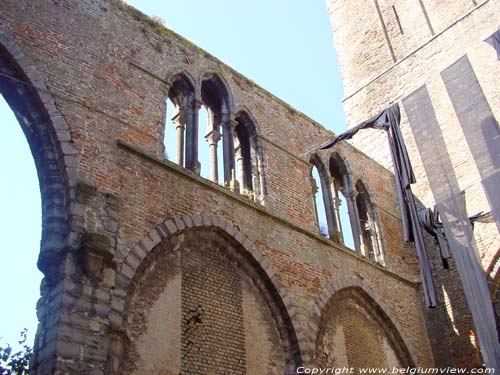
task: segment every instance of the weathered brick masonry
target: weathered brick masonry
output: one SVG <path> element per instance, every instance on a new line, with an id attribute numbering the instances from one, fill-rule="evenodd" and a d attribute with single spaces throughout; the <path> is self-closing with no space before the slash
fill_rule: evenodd
<path id="1" fill-rule="evenodd" d="M 500 174 L 498 162 L 499 139 L 498 120 L 500 113 L 500 66 L 495 49 L 486 41 L 500 26 L 500 2 L 496 0 L 455 0 L 451 1 L 413 0 L 390 1 L 382 0 L 328 0 L 328 5 L 345 91 L 344 105 L 349 125 L 353 126 L 383 110 L 393 103 L 399 103 L 402 111 L 402 130 L 417 179 L 413 191 L 425 207 L 432 207 L 438 200 L 437 194 L 445 187 L 464 193 L 458 200 L 464 201 L 468 216 L 491 212 L 490 220 L 475 223 L 473 235 L 480 261 L 490 284 L 490 293 L 498 315 L 499 287 L 499 260 L 500 237 L 498 231 L 498 195 L 495 191 Z M 477 338 L 454 261 L 450 262 L 450 270 L 443 270 L 438 253 L 430 246 L 434 274 L 440 300 L 439 307 L 426 313 L 434 357 L 438 366 L 475 366 L 481 362 Z M 354 137 L 354 144 L 390 170 L 392 164 L 384 133 L 367 129 Z"/>
<path id="2" fill-rule="evenodd" d="M 297 366 L 319 364 L 381 367 L 385 366 L 433 366 L 420 295 L 420 286 L 414 250 L 403 242 L 392 174 L 347 143 L 334 150 L 343 160 L 353 182 L 363 181 L 379 225 L 385 266 L 320 235 L 314 209 L 309 149 L 331 138 L 333 134 L 194 45 L 121 2 L 100 0 L 0 1 L 0 90 L 15 112 L 31 146 L 40 177 L 43 206 L 43 231 L 39 266 L 45 274 L 38 306 L 39 327 L 36 338 L 32 374 L 263 374 L 293 373 Z M 256 135 L 251 140 L 260 147 L 259 180 L 264 188 L 254 197 L 204 179 L 191 170 L 164 160 L 163 138 L 166 119 L 166 98 L 180 75 L 193 85 L 196 103 L 202 103 L 202 81 L 218 82 L 226 91 L 227 111 L 222 114 L 229 125 L 243 112 L 254 121 Z M 316 162 L 328 166 L 330 155 L 327 151 L 315 156 Z"/>

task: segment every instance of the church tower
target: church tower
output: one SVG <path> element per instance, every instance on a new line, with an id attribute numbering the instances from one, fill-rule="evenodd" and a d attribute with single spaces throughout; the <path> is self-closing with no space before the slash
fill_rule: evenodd
<path id="1" fill-rule="evenodd" d="M 401 110 L 401 128 L 417 181 L 411 188 L 423 207 L 438 208 L 452 254 L 448 269 L 443 269 L 437 244 L 426 247 L 433 264 L 433 274 L 439 299 L 438 309 L 427 310 L 427 324 L 436 366 L 471 366 L 498 362 L 498 333 L 495 327 L 495 317 L 500 311 L 500 259 L 500 135 L 498 123 L 500 116 L 500 0 L 327 0 L 334 41 L 344 85 L 344 106 L 348 124 L 353 127 L 397 102 Z M 362 130 L 353 139 L 353 144 L 386 167 L 393 169 L 385 132 L 380 130 Z M 491 306 L 492 301 L 494 308 L 481 318 L 478 305 Z"/>

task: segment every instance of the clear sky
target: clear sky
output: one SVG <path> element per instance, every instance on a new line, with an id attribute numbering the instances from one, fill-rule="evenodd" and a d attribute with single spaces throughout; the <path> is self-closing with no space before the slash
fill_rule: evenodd
<path id="1" fill-rule="evenodd" d="M 333 131 L 340 132 L 346 128 L 341 102 L 342 86 L 337 67 L 336 57 L 331 41 L 331 30 L 324 0 L 182 0 L 130 0 L 126 1 L 147 14 L 161 17 L 167 26 L 217 57 L 283 100 Z M 35 312 L 35 306 L 38 299 L 41 274 L 36 268 L 41 228 L 40 196 L 36 172 L 29 148 L 19 125 L 5 102 L 0 97 L 0 123 L 1 127 L 0 146 L 1 173 L 0 194 L 0 338 L 0 343 L 16 342 L 20 330 L 26 326 L 29 330 L 29 340 L 33 340 L 37 322 Z"/>

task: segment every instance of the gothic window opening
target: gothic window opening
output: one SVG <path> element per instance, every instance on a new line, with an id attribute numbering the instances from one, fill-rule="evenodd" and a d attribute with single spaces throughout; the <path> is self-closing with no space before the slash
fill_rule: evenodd
<path id="1" fill-rule="evenodd" d="M 322 235 L 335 241 L 339 241 L 338 234 L 338 226 L 333 213 L 333 203 L 330 188 L 330 179 L 324 165 L 316 155 L 310 161 L 313 166 L 311 171 L 312 189 L 314 200 L 315 211 L 319 230 Z"/>
<path id="2" fill-rule="evenodd" d="M 328 226 L 325 207 L 324 202 L 323 193 L 321 187 L 321 178 L 317 167 L 313 166 L 311 173 L 312 189 L 314 200 L 314 205 L 317 223 L 320 234 L 325 237 L 329 238 Z"/>
<path id="3" fill-rule="evenodd" d="M 261 179 L 260 179 L 262 163 L 262 158 L 260 150 L 260 145 L 257 139 L 257 134 L 255 124 L 247 113 L 242 111 L 238 113 L 235 119 L 236 123 L 234 135 L 235 174 L 239 187 L 240 194 L 248 195 L 254 198 L 260 195 L 261 190 Z"/>
<path id="4" fill-rule="evenodd" d="M 234 124 L 230 117 L 229 99 L 228 92 L 219 77 L 215 75 L 211 75 L 203 81 L 201 87 L 201 98 L 203 107 L 206 109 L 206 128 L 201 127 L 202 136 L 208 145 L 209 156 L 200 154 L 201 164 L 205 163 L 209 165 L 209 177 L 211 181 L 219 183 L 225 186 L 231 186 L 235 178 L 233 144 Z M 223 171 L 219 170 L 220 166 L 223 166 Z M 222 141 L 222 151 L 220 145 L 220 141 Z"/>
<path id="5" fill-rule="evenodd" d="M 194 119 L 194 89 L 190 82 L 182 75 L 178 75 L 174 79 L 168 93 L 166 104 L 167 117 L 164 136 L 165 155 L 167 159 L 172 161 L 181 166 L 189 168 L 190 160 L 192 160 L 192 146 L 191 148 L 193 130 L 196 126 Z M 170 116 L 170 121 L 167 120 Z"/>
<path id="6" fill-rule="evenodd" d="M 217 147 L 219 139 L 217 131 L 213 131 L 213 114 L 207 106 L 202 105 L 199 111 L 198 123 L 199 125 L 198 139 L 199 171 L 199 175 L 204 178 L 209 179 L 214 182 L 219 182 L 218 180 L 220 168 L 219 167 L 221 159 L 219 156 L 220 151 Z M 212 157 L 214 157 L 217 162 L 215 170 L 210 168 L 210 161 Z M 212 152 L 216 154 L 212 156 Z"/>
<path id="7" fill-rule="evenodd" d="M 335 220 L 337 224 L 337 234 L 339 242 L 349 248 L 359 251 L 360 247 L 359 238 L 359 222 L 350 175 L 344 162 L 339 155 L 335 154 L 330 158 L 329 166 L 332 183 L 331 187 L 333 200 L 333 209 Z"/>
<path id="8" fill-rule="evenodd" d="M 358 180 L 355 185 L 357 193 L 356 198 L 356 205 L 360 221 L 360 241 L 361 253 L 367 257 L 381 264 L 384 264 L 384 255 L 383 255 L 380 232 L 373 205 L 367 190 L 362 181 Z"/>
<path id="9" fill-rule="evenodd" d="M 176 112 L 175 110 L 176 108 L 173 102 L 167 97 L 166 104 L 166 114 L 163 145 L 164 143 L 164 159 L 173 162 L 177 162 L 177 158 L 176 155 L 177 151 L 176 136 L 176 125 L 173 119 L 175 116 Z M 182 160 L 181 166 L 184 161 Z"/>

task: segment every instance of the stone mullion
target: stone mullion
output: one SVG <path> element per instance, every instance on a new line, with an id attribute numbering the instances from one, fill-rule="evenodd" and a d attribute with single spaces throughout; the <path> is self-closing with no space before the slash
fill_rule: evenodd
<path id="1" fill-rule="evenodd" d="M 198 150 L 198 124 L 199 110 L 201 107 L 201 101 L 197 99 L 193 98 L 189 100 L 187 109 L 187 113 L 186 142 L 186 146 L 185 167 L 195 172 L 195 173 L 199 173 Z"/>
<path id="2" fill-rule="evenodd" d="M 338 195 L 338 190 L 336 186 L 334 178 L 332 176 L 331 180 L 332 204 L 333 204 L 334 222 L 335 220 L 334 227 L 336 236 L 336 240 L 340 243 L 344 243 L 343 237 L 342 222 L 341 223 L 339 208 L 342 202 Z"/>
<path id="3" fill-rule="evenodd" d="M 258 157 L 257 146 L 254 137 L 250 137 L 249 141 L 250 153 L 250 171 L 251 175 L 250 178 L 252 185 L 252 189 L 257 196 L 260 195 L 259 170 L 259 161 Z"/>
<path id="4" fill-rule="evenodd" d="M 348 209 L 348 212 L 351 225 L 352 234 L 356 251 L 361 252 L 361 232 L 359 214 L 355 201 L 355 197 L 356 193 L 351 189 L 347 190 L 347 188 L 344 192 L 344 196 L 345 196 Z"/>
<path id="5" fill-rule="evenodd" d="M 185 124 L 183 120 L 186 117 L 181 113 L 186 110 L 183 108 L 179 108 L 179 112 L 171 119 L 175 123 L 176 133 L 176 163 L 180 166 L 184 166 L 184 155 L 185 133 Z"/>
<path id="6" fill-rule="evenodd" d="M 234 150 L 234 152 L 236 163 L 236 168 L 238 168 L 238 175 L 240 178 L 240 187 L 241 187 L 243 191 L 246 187 L 245 181 L 246 177 L 245 173 L 244 160 L 242 152 L 241 143 L 239 145 L 239 141 Z M 237 137 L 236 140 L 238 140 Z"/>
<path id="7" fill-rule="evenodd" d="M 217 150 L 218 146 L 218 143 L 220 139 L 220 133 L 216 129 L 212 129 L 205 137 L 209 145 L 210 155 L 210 180 L 217 183 L 218 181 L 218 154 Z"/>
<path id="8" fill-rule="evenodd" d="M 238 184 L 235 180 L 234 139 L 234 131 L 237 121 L 233 119 L 229 119 L 223 122 L 223 142 L 224 164 L 224 184 L 234 190 L 238 189 Z"/>

